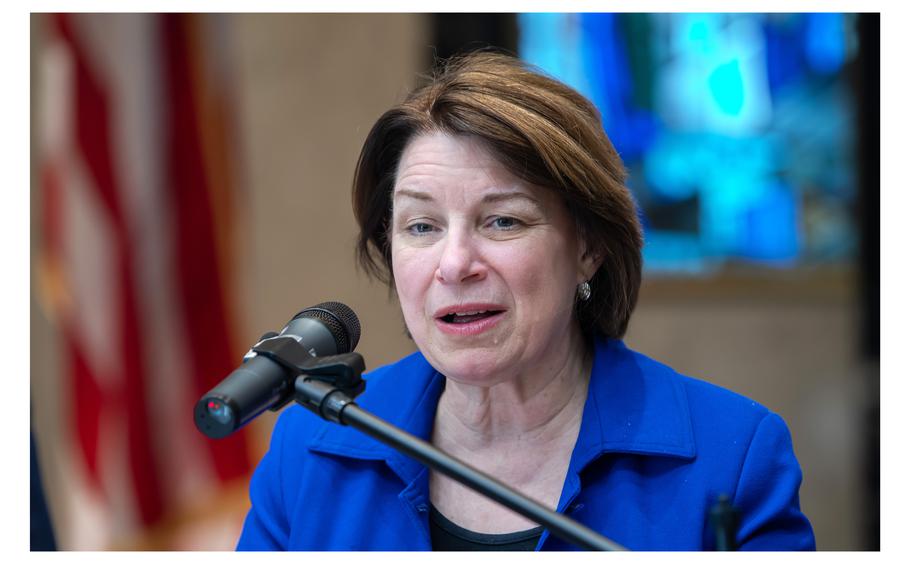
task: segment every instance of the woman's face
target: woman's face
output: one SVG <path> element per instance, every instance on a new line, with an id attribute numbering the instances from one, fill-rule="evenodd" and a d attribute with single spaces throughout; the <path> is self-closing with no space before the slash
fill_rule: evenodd
<path id="1" fill-rule="evenodd" d="M 420 350 L 437 370 L 459 382 L 487 386 L 545 365 L 548 357 L 580 349 L 573 311 L 577 285 L 591 277 L 597 267 L 594 260 L 584 252 L 567 209 L 555 192 L 529 185 L 511 174 L 475 139 L 438 133 L 420 135 L 407 145 L 400 161 L 393 193 L 391 240 L 393 274 L 406 325 Z"/>

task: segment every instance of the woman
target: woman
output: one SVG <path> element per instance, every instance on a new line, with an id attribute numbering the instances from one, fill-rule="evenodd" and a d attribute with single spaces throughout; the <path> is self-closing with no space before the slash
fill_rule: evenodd
<path id="1" fill-rule="evenodd" d="M 506 56 L 482 52 L 451 61 L 437 77 L 382 116 L 367 137 L 355 174 L 353 202 L 361 233 L 358 249 L 363 266 L 395 288 L 408 331 L 420 351 L 366 376 L 368 389 L 357 401 L 363 407 L 633 550 L 696 550 L 716 547 L 707 514 L 720 495 L 729 495 L 742 516 L 736 539 L 741 549 L 814 549 L 814 535 L 797 502 L 801 475 L 785 424 L 778 416 L 739 395 L 682 375 L 627 348 L 621 341 L 637 297 L 641 274 L 641 230 L 620 159 L 602 130 L 596 109 L 575 91 Z M 528 520 L 350 429 L 327 423 L 298 407 L 281 415 L 270 448 L 251 481 L 251 507 L 238 549 L 428 550 L 432 549 L 557 550 L 573 548 Z"/>

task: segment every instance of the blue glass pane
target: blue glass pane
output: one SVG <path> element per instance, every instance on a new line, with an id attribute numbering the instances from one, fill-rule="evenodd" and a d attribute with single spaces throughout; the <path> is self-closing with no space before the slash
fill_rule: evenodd
<path id="1" fill-rule="evenodd" d="M 520 56 L 581 91 L 600 109 L 605 129 L 630 171 L 630 186 L 639 205 L 646 235 L 645 270 L 700 274 L 733 262 L 786 268 L 800 263 L 840 261 L 852 254 L 856 237 L 850 218 L 855 179 L 852 97 L 842 72 L 854 52 L 853 16 L 838 14 L 525 14 L 519 16 Z"/>

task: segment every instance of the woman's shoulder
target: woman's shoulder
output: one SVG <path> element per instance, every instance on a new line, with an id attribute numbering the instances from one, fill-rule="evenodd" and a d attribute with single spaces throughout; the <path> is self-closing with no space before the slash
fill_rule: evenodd
<path id="1" fill-rule="evenodd" d="M 682 374 L 669 366 L 628 348 L 621 341 L 611 341 L 599 348 L 598 357 L 603 360 L 598 376 L 592 384 L 605 440 L 615 440 L 616 449 L 696 459 L 715 467 L 722 462 L 740 467 L 748 452 L 775 453 L 792 462 L 792 440 L 786 423 L 779 415 L 758 402 L 724 387 Z"/>
<path id="2" fill-rule="evenodd" d="M 636 436 L 650 435 L 656 439 L 678 439 L 679 455 L 701 453 L 711 448 L 747 445 L 761 432 L 771 432 L 782 441 L 789 441 L 789 431 L 783 419 L 764 405 L 746 396 L 705 380 L 685 375 L 668 365 L 629 348 L 622 341 L 610 340 L 599 343 L 595 364 L 596 374 L 593 390 L 601 412 L 618 418 L 601 419 L 608 424 L 621 419 L 628 423 L 639 423 L 641 430 Z"/>
<path id="3" fill-rule="evenodd" d="M 615 365 L 623 367 L 635 374 L 640 374 L 640 379 L 647 389 L 662 389 L 684 394 L 685 400 L 679 402 L 687 402 L 692 410 L 710 411 L 721 407 L 727 410 L 753 416 L 759 420 L 771 412 L 766 406 L 746 396 L 707 380 L 686 375 L 667 364 L 629 348 L 622 341 L 610 341 L 607 345 Z"/>

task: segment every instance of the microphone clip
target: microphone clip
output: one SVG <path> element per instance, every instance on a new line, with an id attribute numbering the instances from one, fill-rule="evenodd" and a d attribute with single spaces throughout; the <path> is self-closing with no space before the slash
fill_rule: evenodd
<path id="1" fill-rule="evenodd" d="M 309 379 L 322 381 L 342 389 L 350 396 L 354 397 L 362 393 L 365 388 L 365 384 L 361 377 L 365 369 L 365 363 L 361 355 L 355 352 L 312 358 L 304 365 L 300 367 L 302 374 L 307 375 Z"/>
<path id="2" fill-rule="evenodd" d="M 261 341 L 251 349 L 258 356 L 264 356 L 295 373 L 295 388 L 285 397 L 277 401 L 269 410 L 278 411 L 294 398 L 303 403 L 300 399 L 300 383 L 315 381 L 330 389 L 319 396 L 326 397 L 337 392 L 353 399 L 365 390 L 365 383 L 362 378 L 365 367 L 365 363 L 361 355 L 353 352 L 320 357 L 314 356 L 295 339 L 285 336 L 274 336 Z M 307 406 L 312 408 L 312 404 L 304 404 Z M 313 387 L 305 390 L 314 391 Z M 319 387 L 318 391 L 325 390 Z"/>

